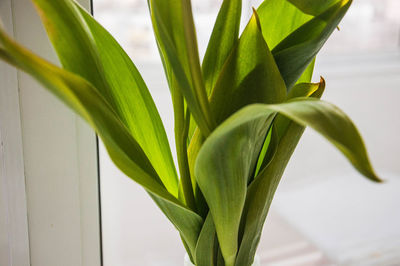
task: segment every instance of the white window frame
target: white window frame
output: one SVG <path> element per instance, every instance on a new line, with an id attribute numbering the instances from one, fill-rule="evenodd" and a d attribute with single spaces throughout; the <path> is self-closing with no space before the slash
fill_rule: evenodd
<path id="1" fill-rule="evenodd" d="M 0 223 L 0 265 L 11 266 L 39 265 L 43 266 L 66 265 L 98 266 L 102 264 L 101 247 L 101 230 L 97 142 L 96 135 L 81 119 L 29 76 L 0 61 Z M 39 18 L 30 0 L 0 0 L 0 16 L 8 33 L 25 46 L 53 62 L 57 61 Z M 90 0 L 79 0 L 84 7 L 90 9 Z"/>

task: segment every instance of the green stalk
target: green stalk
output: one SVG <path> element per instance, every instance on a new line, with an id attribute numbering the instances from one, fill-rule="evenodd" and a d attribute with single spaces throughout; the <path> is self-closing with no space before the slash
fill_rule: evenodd
<path id="1" fill-rule="evenodd" d="M 182 11 L 184 23 L 184 29 L 186 37 L 185 40 L 187 48 L 188 53 L 189 67 L 192 77 L 192 85 L 194 89 L 195 94 L 199 102 L 200 107 L 202 110 L 206 120 L 208 128 L 207 132 L 202 132 L 203 136 L 208 136 L 213 130 L 216 126 L 215 120 L 212 116 L 207 94 L 205 87 L 200 64 L 195 28 L 190 0 L 182 0 Z"/>
<path id="2" fill-rule="evenodd" d="M 180 181 L 183 194 L 185 201 L 187 206 L 195 211 L 196 207 L 194 196 L 190 174 L 188 162 L 187 149 L 187 138 L 189 129 L 188 125 L 190 124 L 185 120 L 184 105 L 184 100 L 182 95 L 179 90 L 175 90 L 173 94 L 174 111 L 175 127 L 175 140 L 178 160 L 178 164 L 181 178 Z M 189 110 L 186 113 L 186 118 L 190 117 Z"/>

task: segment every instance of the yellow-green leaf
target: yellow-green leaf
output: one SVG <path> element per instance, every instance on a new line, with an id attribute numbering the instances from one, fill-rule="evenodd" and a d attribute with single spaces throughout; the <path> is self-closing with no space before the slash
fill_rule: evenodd
<path id="1" fill-rule="evenodd" d="M 283 101 L 286 96 L 286 87 L 267 44 L 263 38 L 257 14 L 255 11 L 247 26 L 243 32 L 240 38 L 237 46 L 227 60 L 222 71 L 210 98 L 211 109 L 219 124 L 232 114 L 244 106 L 254 103 L 275 103 Z"/>
<path id="2" fill-rule="evenodd" d="M 108 103 L 121 121 L 140 145 L 169 192 L 177 197 L 178 191 L 178 179 L 164 128 L 155 105 L 147 88 L 137 69 L 127 55 L 111 35 L 82 8 L 71 0 L 48 1 L 44 0 L 33 0 L 38 9 L 49 36 L 64 68 L 84 78 L 91 83 Z"/>
<path id="3" fill-rule="evenodd" d="M 54 65 L 33 54 L 10 39 L 2 29 L 0 29 L 0 58 L 30 74 L 68 106 L 80 115 L 92 126 L 104 143 L 111 158 L 118 168 L 128 176 L 146 189 L 170 220 L 181 233 L 193 253 L 203 223 L 203 219 L 198 215 L 184 206 L 178 199 L 168 192 L 143 150 L 110 105 L 93 85 L 77 75 Z"/>

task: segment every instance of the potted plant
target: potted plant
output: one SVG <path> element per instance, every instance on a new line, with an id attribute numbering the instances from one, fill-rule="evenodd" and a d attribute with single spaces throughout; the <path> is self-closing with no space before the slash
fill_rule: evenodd
<path id="1" fill-rule="evenodd" d="M 335 106 L 320 99 L 325 89 L 325 79 L 310 84 L 316 55 L 331 34 L 335 30 L 351 4 L 352 0 L 265 0 L 254 12 L 243 32 L 239 34 L 242 0 L 223 0 L 202 64 L 200 62 L 190 0 L 148 0 L 155 36 L 167 78 L 174 108 L 175 136 L 179 176 L 174 164 L 164 128 L 155 105 L 145 84 L 134 64 L 110 34 L 89 14 L 73 0 L 33 0 L 61 62 L 61 68 L 28 51 L 9 37 L 4 30 L 0 30 L 0 58 L 30 74 L 90 124 L 104 143 L 113 162 L 129 177 L 141 185 L 178 230 L 191 262 L 198 266 L 248 266 L 252 264 L 271 201 L 286 166 L 306 126 L 310 126 L 334 144 L 360 173 L 372 181 L 380 182 L 372 168 L 363 142 L 356 128 L 349 118 Z"/>

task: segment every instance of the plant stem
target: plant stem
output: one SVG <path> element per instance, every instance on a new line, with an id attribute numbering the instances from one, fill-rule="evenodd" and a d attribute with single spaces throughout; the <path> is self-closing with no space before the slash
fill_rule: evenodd
<path id="1" fill-rule="evenodd" d="M 191 74 L 192 80 L 192 85 L 197 99 L 206 121 L 208 128 L 208 132 L 202 132 L 203 136 L 208 136 L 212 132 L 216 125 L 214 118 L 212 117 L 207 94 L 201 69 L 196 36 L 191 5 L 190 0 L 182 0 L 182 7 L 184 26 L 183 24 L 186 37 L 185 40 L 188 53 L 189 66 Z"/>
<path id="2" fill-rule="evenodd" d="M 174 115 L 175 121 L 175 140 L 177 153 L 178 163 L 180 175 L 180 180 L 181 186 L 185 201 L 187 206 L 193 210 L 197 209 L 196 208 L 192 184 L 190 174 L 187 152 L 187 139 L 189 128 L 189 124 L 187 120 L 191 117 L 189 111 L 186 112 L 186 119 L 185 121 L 184 103 L 183 96 L 179 90 L 175 90 L 173 93 Z"/>

